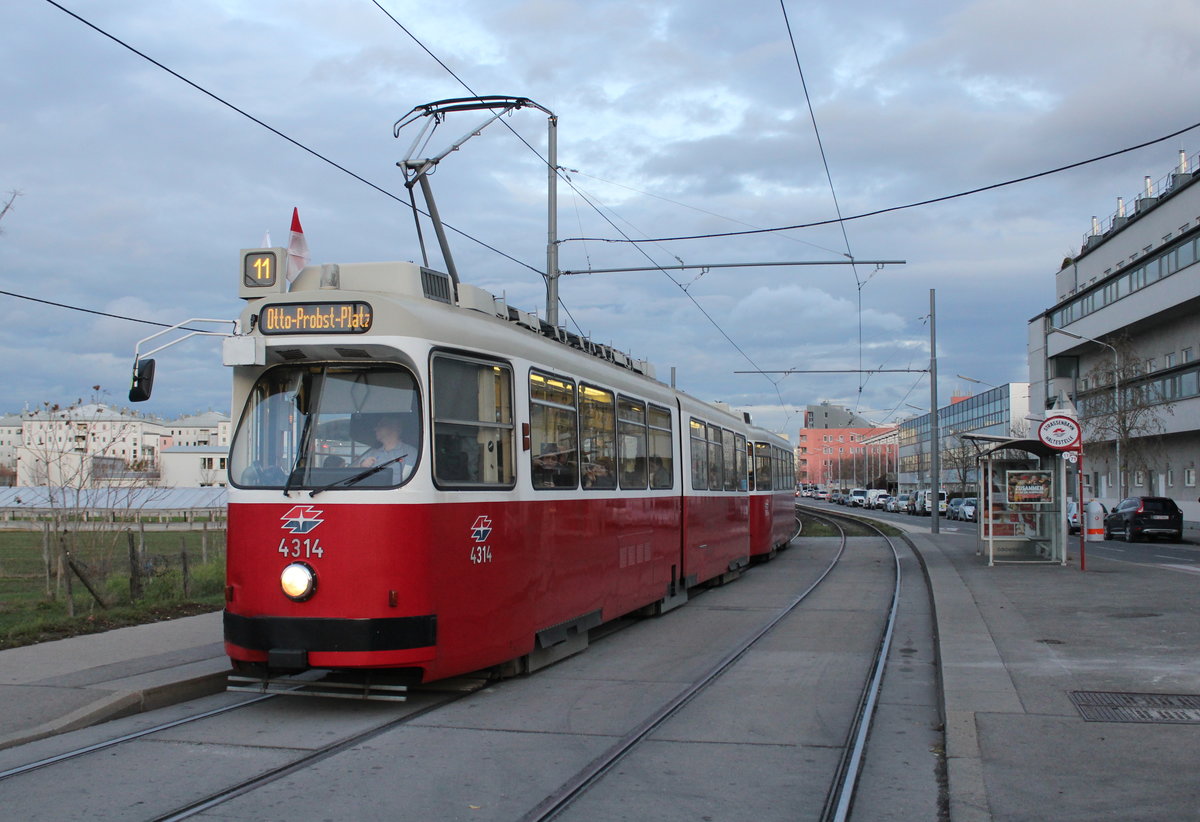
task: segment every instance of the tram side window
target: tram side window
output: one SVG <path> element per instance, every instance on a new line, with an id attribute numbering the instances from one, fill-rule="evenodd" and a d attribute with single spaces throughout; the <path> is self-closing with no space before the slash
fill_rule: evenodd
<path id="1" fill-rule="evenodd" d="M 669 489 L 673 487 L 673 434 L 671 414 L 667 409 L 651 405 L 648 411 L 649 435 L 649 460 L 650 488 L 655 489 Z"/>
<path id="2" fill-rule="evenodd" d="M 772 490 L 772 480 L 773 472 L 770 446 L 766 443 L 754 443 L 756 467 L 756 491 Z"/>
<path id="3" fill-rule="evenodd" d="M 435 354 L 432 363 L 432 404 L 434 447 L 433 469 L 435 481 L 442 486 L 512 486 L 515 479 L 513 460 L 513 425 L 510 368 L 505 365 L 453 355 Z"/>
<path id="4" fill-rule="evenodd" d="M 532 480 L 535 488 L 574 488 L 578 486 L 577 416 L 575 406 L 575 384 L 571 379 L 530 371 L 530 438 L 532 445 Z"/>
<path id="5" fill-rule="evenodd" d="M 736 446 L 735 435 L 731 431 L 722 429 L 722 444 L 724 479 L 724 491 L 738 491 L 738 484 L 736 472 Z"/>
<path id="6" fill-rule="evenodd" d="M 722 430 L 717 426 L 709 424 L 707 428 L 708 442 L 708 489 L 713 490 L 722 490 L 724 482 L 723 478 L 724 466 L 722 450 Z"/>
<path id="7" fill-rule="evenodd" d="M 618 401 L 619 433 L 620 483 L 621 489 L 643 489 L 647 487 L 647 444 L 646 407 L 644 403 L 621 395 Z"/>
<path id="8" fill-rule="evenodd" d="M 747 481 L 747 443 L 744 437 L 740 434 L 735 436 L 735 460 L 736 490 L 745 492 L 748 488 Z"/>
<path id="9" fill-rule="evenodd" d="M 706 433 L 706 427 L 704 423 L 693 418 L 690 422 L 690 444 L 692 488 L 702 490 L 708 488 L 708 453 Z"/>
<path id="10" fill-rule="evenodd" d="M 582 452 L 583 488 L 598 489 L 614 489 L 617 483 L 616 446 L 616 404 L 613 392 L 588 385 L 581 385 L 579 397 L 580 431 Z"/>

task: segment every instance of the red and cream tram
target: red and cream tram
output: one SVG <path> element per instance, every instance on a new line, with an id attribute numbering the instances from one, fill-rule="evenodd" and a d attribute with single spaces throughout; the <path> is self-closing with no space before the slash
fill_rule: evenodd
<path id="1" fill-rule="evenodd" d="M 224 359 L 234 370 L 233 408 L 240 413 L 231 447 L 225 637 L 226 651 L 239 668 L 265 664 L 268 670 L 405 668 L 423 682 L 501 665 L 512 671 L 528 670 L 583 647 L 590 627 L 634 611 L 660 612 L 685 602 L 689 587 L 730 579 L 753 558 L 769 557 L 794 534 L 792 453 L 785 439 L 751 426 L 744 415 L 693 398 L 654 379 L 650 365 L 547 325 L 476 288 L 409 262 L 307 266 L 289 288 L 277 274 L 284 249 L 244 251 L 240 295 L 248 301 L 236 335 L 225 340 Z"/>

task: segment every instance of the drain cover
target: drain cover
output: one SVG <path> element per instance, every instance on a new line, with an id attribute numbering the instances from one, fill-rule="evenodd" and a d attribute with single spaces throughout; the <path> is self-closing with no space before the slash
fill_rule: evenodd
<path id="1" fill-rule="evenodd" d="M 1200 695 L 1072 691 L 1070 696 L 1083 718 L 1088 721 L 1193 724 L 1200 724 Z"/>

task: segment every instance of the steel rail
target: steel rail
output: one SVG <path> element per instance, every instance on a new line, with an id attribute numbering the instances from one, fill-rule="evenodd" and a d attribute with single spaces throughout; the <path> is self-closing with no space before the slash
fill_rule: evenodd
<path id="1" fill-rule="evenodd" d="M 893 555 L 895 579 L 889 611 L 873 656 L 869 675 L 859 700 L 858 709 L 851 725 L 835 779 L 827 796 L 822 818 L 823 822 L 844 822 L 848 817 L 853 801 L 882 682 L 883 675 L 898 614 L 902 580 L 899 552 L 891 538 L 872 522 L 847 516 L 839 517 L 854 522 L 875 531 L 887 544 Z M 812 516 L 834 523 L 839 515 L 811 512 Z"/>
<path id="2" fill-rule="evenodd" d="M 789 614 L 825 580 L 844 555 L 846 544 L 846 533 L 839 527 L 843 537 L 836 555 L 815 581 L 770 619 L 740 642 L 733 650 L 696 679 L 680 693 L 581 769 L 570 779 L 521 818 L 521 822 L 543 822 L 554 818 L 569 807 L 651 733 L 667 721 L 717 679 L 726 670 L 743 656 L 765 635 Z"/>
<path id="3" fill-rule="evenodd" d="M 196 721 L 219 715 L 276 696 L 269 694 L 168 722 L 108 740 L 83 747 L 0 772 L 0 781 L 25 773 L 112 747 L 130 741 Z"/>
<path id="4" fill-rule="evenodd" d="M 342 740 L 315 749 L 293 760 L 220 790 L 207 797 L 180 807 L 171 812 L 154 817 L 152 822 L 176 822 L 187 819 L 328 758 L 390 731 L 426 714 L 471 695 L 478 687 L 463 692 L 451 694 L 424 707 L 375 727 L 367 729 Z"/>

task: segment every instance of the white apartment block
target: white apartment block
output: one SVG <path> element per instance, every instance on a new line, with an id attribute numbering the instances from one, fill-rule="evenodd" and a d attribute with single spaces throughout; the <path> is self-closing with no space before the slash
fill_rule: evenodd
<path id="1" fill-rule="evenodd" d="M 88 488 L 100 485 L 160 484 L 160 462 L 162 450 L 175 446 L 227 449 L 230 433 L 230 420 L 226 415 L 214 412 L 169 421 L 127 413 L 100 403 L 90 403 L 65 409 L 43 408 L 0 419 L 0 463 L 15 467 L 17 486 L 70 484 Z M 13 438 L 11 457 L 4 449 L 4 440 Z M 15 425 L 19 421 L 19 436 L 10 434 Z"/>
<path id="2" fill-rule="evenodd" d="M 1050 407 L 1076 411 L 1084 427 L 1084 493 L 1110 505 L 1124 496 L 1170 496 L 1182 507 L 1188 521 L 1200 519 L 1195 473 L 1200 459 L 1200 260 L 1200 187 L 1197 183 L 1197 158 L 1181 153 L 1175 169 L 1157 181 L 1145 177 L 1140 194 L 1118 200 L 1116 213 L 1102 223 L 1097 218 L 1078 255 L 1065 261 L 1056 278 L 1056 303 L 1029 322 L 1030 413 L 1040 418 Z"/>

